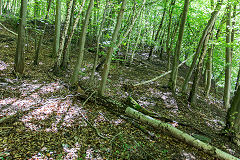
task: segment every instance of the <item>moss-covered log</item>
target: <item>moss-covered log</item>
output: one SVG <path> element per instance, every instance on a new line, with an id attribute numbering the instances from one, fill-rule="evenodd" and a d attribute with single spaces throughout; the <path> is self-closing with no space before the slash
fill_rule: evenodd
<path id="1" fill-rule="evenodd" d="M 164 123 L 149 116 L 142 114 L 144 113 L 139 112 L 133 108 L 127 107 L 126 111 L 125 111 L 128 116 L 135 118 L 143 122 L 168 133 L 172 136 L 178 139 L 203 151 L 217 158 L 227 160 L 240 160 L 240 159 L 231 155 L 227 153 L 222 151 L 219 149 L 215 147 L 205 143 L 193 137 L 186 133 L 185 133 L 178 129 L 166 123 Z"/>

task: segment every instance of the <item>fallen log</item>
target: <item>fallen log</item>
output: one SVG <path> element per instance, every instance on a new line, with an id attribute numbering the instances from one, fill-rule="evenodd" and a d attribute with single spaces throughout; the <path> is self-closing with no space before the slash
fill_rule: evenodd
<path id="1" fill-rule="evenodd" d="M 144 123 L 148 124 L 154 127 L 162 130 L 167 132 L 168 133 L 172 136 L 178 139 L 203 151 L 217 158 L 227 160 L 240 160 L 240 159 L 229 154 L 215 147 L 205 143 L 189 135 L 190 134 L 185 133 L 178 129 L 170 125 L 171 124 L 164 123 L 149 116 L 142 114 L 144 113 L 139 112 L 136 110 L 129 107 L 127 107 L 125 111 L 126 114 L 131 117 L 139 120 Z"/>
<path id="2" fill-rule="evenodd" d="M 169 70 L 171 71 L 166 72 L 161 75 L 154 78 L 150 80 L 149 80 L 139 83 L 133 85 L 134 87 L 137 86 L 149 83 L 157 80 L 160 79 L 160 78 L 165 76 L 171 73 L 173 71 Z M 193 55 L 191 56 L 187 59 L 182 62 L 182 63 L 178 65 L 178 68 L 181 66 L 190 59 Z"/>
<path id="3" fill-rule="evenodd" d="M 7 31 L 16 36 L 18 36 L 18 34 L 12 31 L 6 27 L 1 23 L 0 24 L 1 28 L 2 27 Z"/>

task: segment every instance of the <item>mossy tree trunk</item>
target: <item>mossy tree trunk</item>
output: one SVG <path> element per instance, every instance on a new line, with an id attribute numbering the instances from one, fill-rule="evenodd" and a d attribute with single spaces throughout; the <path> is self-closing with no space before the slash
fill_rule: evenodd
<path id="1" fill-rule="evenodd" d="M 126 0 L 123 0 L 122 3 L 122 5 L 118 15 L 117 21 L 112 37 L 111 45 L 108 50 L 107 53 L 106 62 L 105 60 L 104 68 L 102 76 L 102 80 L 100 85 L 99 92 L 100 95 L 104 95 L 105 90 L 106 86 L 107 79 L 110 67 L 111 62 L 112 54 L 115 48 L 118 35 L 119 31 L 120 30 L 123 17 L 124 12 L 126 5 Z"/>
<path id="2" fill-rule="evenodd" d="M 230 160 L 239 160 L 238 158 L 231 155 L 209 144 L 205 143 L 182 131 L 176 128 L 169 124 L 161 122 L 160 120 L 157 120 L 136 110 L 129 107 L 127 107 L 125 111 L 125 113 L 129 116 L 141 121 L 142 122 L 148 125 L 150 125 L 157 129 L 166 133 L 176 138 L 181 141 L 186 143 L 200 150 L 202 150 L 210 155 L 217 158 L 217 159 Z M 239 100 L 240 102 L 240 98 L 239 96 Z M 240 122 L 239 125 L 240 127 Z"/>
<path id="3" fill-rule="evenodd" d="M 15 61 L 14 68 L 15 72 L 17 72 L 21 74 L 23 74 L 24 70 L 24 54 L 25 38 L 25 31 L 26 21 L 27 5 L 27 0 L 21 0 L 20 18 L 20 22 L 18 32 L 17 49 L 16 47 Z"/>
<path id="4" fill-rule="evenodd" d="M 80 69 L 80 68 L 82 64 L 84 52 L 85 43 L 87 31 L 90 17 L 91 16 L 91 12 L 94 4 L 94 0 L 90 0 L 88 8 L 86 14 L 85 19 L 83 23 L 82 29 L 80 37 L 80 46 L 78 58 L 74 68 L 74 71 L 70 81 L 72 86 L 76 84 L 78 80 L 78 76 Z"/>
<path id="5" fill-rule="evenodd" d="M 181 19 L 181 23 L 180 25 L 178 38 L 176 47 L 175 52 L 173 64 L 171 75 L 169 82 L 169 85 L 173 93 L 174 94 L 175 94 L 176 86 L 177 77 L 178 73 L 178 66 L 181 49 L 181 46 L 183 38 L 184 31 L 186 19 L 187 19 L 187 15 L 189 6 L 189 0 L 185 0 L 184 3 L 183 14 Z"/>
<path id="6" fill-rule="evenodd" d="M 237 91 L 236 91 L 231 103 L 231 107 L 228 109 L 226 121 L 226 129 L 232 138 L 233 138 L 234 142 L 238 144 L 239 147 L 240 145 L 240 87 L 238 87 Z"/>

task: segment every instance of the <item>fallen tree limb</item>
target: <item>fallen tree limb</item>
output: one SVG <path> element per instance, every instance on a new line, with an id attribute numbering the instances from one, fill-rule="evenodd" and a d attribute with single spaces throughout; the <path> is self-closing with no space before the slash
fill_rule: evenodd
<path id="1" fill-rule="evenodd" d="M 166 72 L 161 75 L 154 78 L 150 80 L 145 81 L 137 84 L 133 85 L 134 87 L 137 86 L 145 84 L 158 80 L 158 79 L 167 75 L 171 73 L 173 71 L 169 70 L 171 71 Z M 180 64 L 179 63 L 178 68 L 188 61 L 193 55 L 191 56 Z"/>
<path id="2" fill-rule="evenodd" d="M 12 31 L 6 27 L 1 23 L 0 24 L 1 28 L 2 27 L 7 31 L 13 34 L 13 35 L 18 36 L 18 34 Z"/>
<path id="3" fill-rule="evenodd" d="M 215 147 L 205 143 L 193 137 L 186 133 L 185 133 L 178 129 L 168 124 L 164 123 L 149 116 L 143 114 L 129 107 L 128 106 L 125 112 L 128 116 L 135 118 L 156 128 L 160 128 L 161 130 L 165 131 L 174 137 L 201 150 L 217 158 L 227 160 L 240 160 L 240 159 L 229 154 Z"/>
<path id="4" fill-rule="evenodd" d="M 147 115 L 151 116 L 155 118 L 156 117 L 160 117 L 155 113 L 146 109 L 140 105 L 130 96 L 129 96 L 127 100 L 127 105 L 128 105 L 133 108 L 136 109 L 136 110 L 141 112 Z"/>

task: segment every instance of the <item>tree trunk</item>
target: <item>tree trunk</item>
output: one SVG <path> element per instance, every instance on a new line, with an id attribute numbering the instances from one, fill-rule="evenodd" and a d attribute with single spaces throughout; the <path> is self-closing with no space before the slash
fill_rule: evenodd
<path id="1" fill-rule="evenodd" d="M 208 42 L 210 34 L 209 32 L 205 39 L 204 45 L 203 46 L 203 50 L 201 55 L 199 59 L 197 67 L 195 71 L 194 79 L 191 91 L 190 90 L 190 95 L 188 101 L 192 104 L 190 105 L 195 105 L 196 101 L 196 97 L 198 84 L 200 78 L 200 74 L 202 71 L 202 66 L 204 59 L 207 49 Z"/>
<path id="2" fill-rule="evenodd" d="M 170 63 L 171 59 L 171 49 L 173 48 L 174 40 L 176 36 L 178 28 L 180 24 L 180 21 L 178 21 L 176 24 L 176 25 L 173 32 L 172 32 L 171 36 L 171 40 L 170 47 L 167 48 L 167 57 L 168 55 L 167 62 L 168 60 L 167 64 L 167 68 L 171 69 L 171 61 Z M 179 17 L 179 19 L 182 17 L 182 13 Z"/>
<path id="3" fill-rule="evenodd" d="M 67 10 L 67 12 L 64 28 L 63 35 L 62 33 L 60 45 L 57 53 L 57 56 L 54 68 L 54 72 L 55 74 L 59 74 L 60 72 L 60 68 L 62 56 L 64 46 L 66 37 L 67 35 L 68 30 L 70 21 L 72 8 L 73 4 L 73 0 L 70 0 Z"/>
<path id="4" fill-rule="evenodd" d="M 122 21 L 125 8 L 126 4 L 126 0 L 123 0 L 122 3 L 122 4 L 117 20 L 117 24 L 116 24 L 114 32 L 113 32 L 111 45 L 108 50 L 106 60 L 104 67 L 104 70 L 103 71 L 101 84 L 99 89 L 99 93 L 100 95 L 104 95 L 104 92 L 106 87 L 106 83 L 110 67 L 111 62 L 112 54 L 116 45 L 116 41 L 118 36 L 119 30 L 120 30 Z"/>
<path id="5" fill-rule="evenodd" d="M 216 19 L 220 9 L 221 9 L 222 4 L 222 0 L 218 2 L 216 8 L 215 6 L 215 10 L 214 10 L 210 19 L 202 34 L 202 36 L 200 40 L 197 48 L 191 65 L 188 73 L 186 77 L 182 88 L 182 92 L 185 93 L 186 93 L 188 87 L 188 83 L 191 77 L 192 73 L 194 69 L 198 58 L 202 47 L 202 45 L 209 31 L 212 27 L 215 22 Z"/>
<path id="6" fill-rule="evenodd" d="M 238 89 L 240 77 L 240 65 L 239 63 L 239 68 L 236 82 L 235 89 L 236 91 Z"/>
<path id="7" fill-rule="evenodd" d="M 55 28 L 54 43 L 53 48 L 52 57 L 57 57 L 57 53 L 59 48 L 60 40 L 61 23 L 61 0 L 57 0 L 56 3 L 56 8 L 55 23 Z"/>
<path id="8" fill-rule="evenodd" d="M 173 94 L 175 94 L 176 86 L 177 77 L 178 73 L 178 66 L 181 49 L 181 46 L 183 37 L 185 24 L 187 17 L 188 10 L 189 6 L 189 0 L 185 0 L 184 4 L 183 15 L 181 19 L 181 22 L 179 30 L 179 34 L 177 44 L 176 46 L 174 60 L 172 70 L 171 76 L 169 81 L 169 85 L 172 90 Z"/>
<path id="9" fill-rule="evenodd" d="M 213 44 L 211 44 L 210 48 L 208 50 L 208 60 L 206 68 L 206 73 L 207 79 L 205 89 L 205 96 L 208 97 L 209 95 L 210 90 L 211 86 L 212 74 L 212 65 L 213 49 Z"/>
<path id="10" fill-rule="evenodd" d="M 91 84 L 93 84 L 95 72 L 96 72 L 96 69 L 98 61 L 99 53 L 99 49 L 100 41 L 102 36 L 102 32 L 106 18 L 107 11 L 109 6 L 109 0 L 106 0 L 106 5 L 104 10 L 103 13 L 102 21 L 98 31 L 97 42 L 97 50 L 95 54 L 94 64 L 92 70 L 90 80 L 89 80 Z"/>
<path id="11" fill-rule="evenodd" d="M 0 0 L 0 15 L 2 15 L 2 0 Z"/>
<path id="12" fill-rule="evenodd" d="M 236 91 L 231 103 L 231 107 L 228 110 L 226 120 L 226 125 L 227 133 L 229 133 L 231 137 L 233 137 L 234 142 L 237 143 L 238 146 L 240 146 L 240 87 L 238 87 L 237 91 Z"/>
<path id="13" fill-rule="evenodd" d="M 44 26 L 41 36 L 40 34 L 40 36 L 37 48 L 35 52 L 35 54 L 34 65 L 38 65 L 39 54 L 41 49 L 42 43 L 46 28 L 47 24 L 45 21 Z M 52 0 L 49 0 L 48 3 L 47 13 L 45 19 L 46 20 L 48 20 L 50 8 L 51 6 Z"/>
<path id="14" fill-rule="evenodd" d="M 83 8 L 85 4 L 85 0 L 83 0 L 82 3 L 82 4 L 79 10 L 77 17 L 74 22 L 73 26 L 70 32 L 65 46 L 64 45 L 63 54 L 63 60 L 61 66 L 66 69 L 67 67 L 68 62 L 69 58 L 69 49 L 71 42 L 73 36 L 78 23 L 80 19 Z M 70 26 L 71 28 L 71 25 Z"/>
<path id="15" fill-rule="evenodd" d="M 171 2 L 171 6 L 169 10 L 169 19 L 167 31 L 167 35 L 166 46 L 167 55 L 169 58 L 170 60 L 170 48 L 169 44 L 170 40 L 171 27 L 172 23 L 172 15 L 174 8 L 174 7 L 176 0 L 172 0 Z M 170 61 L 167 65 L 167 69 L 169 72 L 170 68 Z"/>
<path id="16" fill-rule="evenodd" d="M 142 19 L 141 22 L 139 24 L 139 29 L 140 27 L 139 31 L 135 45 L 132 51 L 132 53 L 130 59 L 130 63 L 134 62 L 133 61 L 134 56 L 137 49 L 137 48 L 139 41 L 142 30 L 142 25 L 141 27 L 142 23 Z"/>
<path id="17" fill-rule="evenodd" d="M 194 147 L 198 149 L 202 150 L 210 155 L 211 155 L 219 159 L 230 160 L 239 160 L 239 159 L 225 152 L 224 152 L 217 148 L 201 141 L 193 137 L 186 133 L 185 133 L 169 124 L 165 123 L 162 122 L 135 110 L 129 107 L 127 107 L 127 109 L 125 111 L 126 114 L 131 117 L 139 120 L 144 123 L 145 123 L 163 131 L 172 136 Z M 240 102 L 240 98 L 239 96 L 239 100 Z"/>
<path id="18" fill-rule="evenodd" d="M 158 38 L 160 32 L 162 28 L 165 16 L 167 7 L 167 0 L 165 0 L 164 4 L 165 2 L 165 5 L 164 10 L 161 21 L 156 34 L 154 40 L 156 42 Z M 151 60 L 152 58 L 154 46 L 153 44 L 150 49 L 150 54 L 149 52 L 148 60 Z"/>
<path id="19" fill-rule="evenodd" d="M 21 74 L 23 74 L 24 70 L 24 54 L 25 38 L 25 31 L 26 21 L 27 5 L 27 0 L 21 0 L 21 4 L 20 17 L 20 22 L 18 32 L 18 38 L 16 52 L 15 57 L 15 61 L 14 68 L 15 72 L 17 72 Z"/>
<path id="20" fill-rule="evenodd" d="M 78 76 L 80 69 L 80 68 L 82 64 L 84 52 L 85 43 L 87 30 L 88 29 L 88 25 L 91 14 L 92 9 L 94 4 L 94 0 L 90 0 L 89 4 L 85 18 L 82 28 L 82 30 L 80 38 L 80 49 L 78 57 L 74 70 L 73 74 L 70 81 L 72 85 L 75 85 L 76 84 L 78 80 Z"/>
<path id="21" fill-rule="evenodd" d="M 225 79 L 224 94 L 224 98 L 223 96 L 224 102 L 224 106 L 227 110 L 230 106 L 230 100 L 231 84 L 231 80 L 232 58 L 231 47 L 229 46 L 231 42 L 231 33 L 230 29 L 231 23 L 231 4 L 232 3 L 228 2 L 227 10 L 227 14 L 226 31 L 226 53 L 225 70 Z"/>

